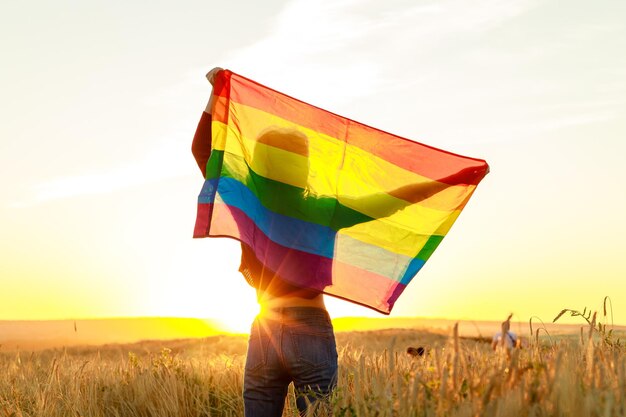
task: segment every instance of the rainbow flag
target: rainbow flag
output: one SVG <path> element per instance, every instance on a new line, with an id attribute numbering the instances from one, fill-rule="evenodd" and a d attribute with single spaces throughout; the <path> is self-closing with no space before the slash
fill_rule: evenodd
<path id="1" fill-rule="evenodd" d="M 250 248 L 264 267 L 292 286 L 323 292 L 388 314 L 402 292 L 428 259 L 450 229 L 488 169 L 486 161 L 457 155 L 390 134 L 318 108 L 266 87 L 225 69 L 219 73 L 214 85 L 215 100 L 212 110 L 212 152 L 206 168 L 206 179 L 200 195 L 194 237 L 229 237 L 239 240 Z"/>

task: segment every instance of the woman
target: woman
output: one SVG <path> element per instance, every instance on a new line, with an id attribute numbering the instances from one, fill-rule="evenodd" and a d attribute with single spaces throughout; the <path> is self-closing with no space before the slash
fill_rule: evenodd
<path id="1" fill-rule="evenodd" d="M 289 384 L 293 381 L 296 394 L 296 403 L 301 415 L 306 414 L 310 407 L 323 408 L 330 415 L 329 397 L 336 385 L 337 375 L 337 353 L 333 329 L 321 292 L 295 287 L 280 279 L 280 271 L 271 271 L 258 260 L 250 247 L 242 243 L 242 255 L 240 271 L 251 285 L 256 288 L 261 311 L 252 325 L 245 368 L 243 397 L 245 417 L 266 416 L 281 417 Z M 203 175 L 211 152 L 211 111 L 213 99 L 212 95 L 201 117 L 192 145 L 192 152 Z M 308 145 L 306 138 L 294 132 L 270 131 L 256 140 L 271 145 L 273 141 L 297 141 L 304 146 Z M 212 86 L 220 68 L 214 68 L 206 76 Z M 284 263 L 291 262 L 290 255 L 286 253 Z"/>

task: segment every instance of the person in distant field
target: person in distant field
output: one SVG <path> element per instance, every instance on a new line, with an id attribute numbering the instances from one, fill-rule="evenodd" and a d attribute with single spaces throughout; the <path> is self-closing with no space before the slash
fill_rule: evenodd
<path id="1" fill-rule="evenodd" d="M 280 278 L 280 274 L 267 268 L 256 257 L 251 247 L 241 242 L 242 256 L 239 271 L 256 290 L 261 312 L 254 321 L 251 329 L 245 366 L 243 392 L 245 417 L 278 417 L 282 415 L 289 384 L 294 383 L 297 408 L 302 416 L 309 413 L 331 415 L 330 396 L 336 385 L 338 368 L 336 343 L 333 329 L 321 292 L 292 286 Z M 192 144 L 192 152 L 203 175 L 206 176 L 206 165 L 211 153 L 211 108 L 214 97 L 213 93 L 198 125 Z M 271 145 L 279 141 L 289 140 L 304 146 L 308 145 L 306 137 L 298 132 L 270 131 L 256 140 Z M 214 68 L 206 76 L 212 86 L 220 68 Z M 282 263 L 294 262 L 288 254 Z"/>
<path id="2" fill-rule="evenodd" d="M 511 326 L 511 320 L 514 314 L 512 313 L 508 315 L 506 320 L 501 323 L 501 330 L 494 335 L 492 341 L 492 349 L 495 351 L 499 346 L 505 348 L 510 354 L 510 350 L 520 346 L 518 339 L 515 333 L 510 330 Z"/>
<path id="3" fill-rule="evenodd" d="M 496 350 L 498 346 L 503 346 L 507 349 L 512 349 L 518 347 L 519 344 L 517 335 L 511 331 L 506 332 L 504 338 L 504 343 L 503 340 L 503 332 L 499 330 L 493 337 L 492 342 L 492 346 L 493 350 Z"/>

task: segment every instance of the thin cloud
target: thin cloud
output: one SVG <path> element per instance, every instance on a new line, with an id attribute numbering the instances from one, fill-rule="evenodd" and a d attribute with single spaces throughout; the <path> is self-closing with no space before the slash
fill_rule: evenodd
<path id="1" fill-rule="evenodd" d="M 143 158 L 124 165 L 114 167 L 103 172 L 53 178 L 34 185 L 26 190 L 24 197 L 8 205 L 13 208 L 23 208 L 54 200 L 89 195 L 104 194 L 191 174 L 193 167 L 191 157 L 187 155 L 189 147 L 184 147 L 184 156 L 180 146 L 181 141 L 171 140 L 153 149 Z"/>
<path id="2" fill-rule="evenodd" d="M 535 0 L 518 0 L 514 1 L 482 0 L 471 2 L 456 0 L 410 2 L 397 0 L 383 2 L 374 0 L 320 1 L 292 0 L 271 23 L 269 34 L 250 45 L 225 56 L 225 65 L 270 86 L 332 111 L 350 116 L 354 105 L 370 106 L 371 112 L 359 113 L 379 127 L 411 137 L 426 132 L 429 137 L 445 141 L 434 145 L 446 146 L 448 134 L 454 131 L 475 131 L 477 135 L 463 135 L 464 142 L 491 141 L 489 133 L 503 129 L 514 130 L 523 138 L 530 134 L 576 125 L 606 121 L 616 117 L 625 106 L 613 100 L 617 90 L 571 96 L 576 86 L 584 82 L 585 73 L 575 69 L 560 76 L 550 70 L 560 55 L 569 60 L 577 54 L 576 40 L 585 39 L 589 30 L 594 37 L 603 35 L 594 25 L 570 25 L 555 20 L 554 38 L 522 36 L 513 29 L 519 22 L 523 28 L 535 19 L 528 13 L 546 5 Z M 382 114 L 378 102 L 391 103 L 388 117 Z M 587 100 L 594 103 L 605 102 L 606 106 L 586 108 L 583 101 Z M 532 111 L 540 106 L 552 106 L 555 112 Z M 508 141 L 513 135 L 500 135 Z M 571 102 L 582 102 L 575 107 Z"/>
<path id="3" fill-rule="evenodd" d="M 325 101 L 340 107 L 362 97 L 378 93 L 397 85 L 404 86 L 415 79 L 415 69 L 425 67 L 429 69 L 433 63 L 424 63 L 419 60 L 449 43 L 459 43 L 469 34 L 474 36 L 498 26 L 528 10 L 536 2 L 525 0 L 506 2 L 491 0 L 469 2 L 454 0 L 438 2 L 425 2 L 415 5 L 402 1 L 346 1 L 324 0 L 316 2 L 295 0 L 288 3 L 272 24 L 270 33 L 256 42 L 225 57 L 225 64 L 236 71 L 249 74 L 264 83 L 281 88 L 314 103 Z"/>

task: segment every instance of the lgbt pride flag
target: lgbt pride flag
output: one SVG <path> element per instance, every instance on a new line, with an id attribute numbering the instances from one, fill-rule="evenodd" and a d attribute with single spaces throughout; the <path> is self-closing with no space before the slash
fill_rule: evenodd
<path id="1" fill-rule="evenodd" d="M 215 101 L 212 110 L 212 151 L 206 167 L 206 179 L 200 195 L 194 237 L 232 237 L 250 248 L 263 267 L 293 286 L 318 291 L 354 302 L 388 314 L 407 285 L 422 267 L 450 229 L 488 169 L 487 163 L 483 160 L 460 156 L 399 137 L 328 112 L 268 88 L 225 69 L 218 74 L 214 84 Z"/>

